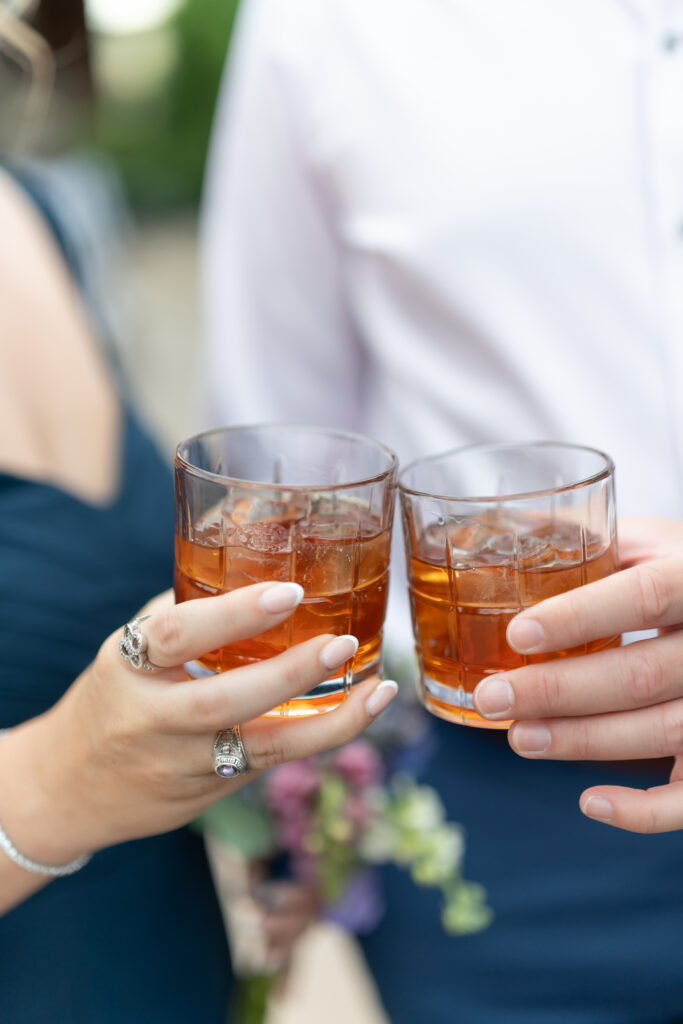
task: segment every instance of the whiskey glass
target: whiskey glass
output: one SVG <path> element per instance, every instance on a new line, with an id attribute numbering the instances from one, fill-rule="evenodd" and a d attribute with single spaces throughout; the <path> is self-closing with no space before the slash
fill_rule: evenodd
<path id="1" fill-rule="evenodd" d="M 258 636 L 211 651 L 187 668 L 193 674 L 219 672 L 272 657 L 293 645 L 324 633 L 356 635 L 360 648 L 348 664 L 308 694 L 290 701 L 270 713 L 282 716 L 302 716 L 324 712 L 338 706 L 355 683 L 381 672 L 382 631 L 386 605 L 397 461 L 391 449 L 367 437 L 344 431 L 303 425 L 267 424 L 215 429 L 190 438 L 179 445 L 175 457 L 176 519 L 175 562 L 175 590 L 177 602 L 223 593 L 261 581 L 293 581 L 303 586 L 304 600 L 286 621 Z"/>
<path id="2" fill-rule="evenodd" d="M 621 637 L 612 636 L 568 650 L 536 655 L 519 655 L 506 642 L 506 629 L 511 619 L 523 609 L 554 595 L 607 576 L 618 568 L 613 462 L 607 454 L 585 447 L 551 442 L 472 445 L 411 463 L 400 473 L 399 484 L 413 625 L 419 672 L 418 688 L 422 704 L 436 716 L 456 723 L 489 728 L 509 728 L 510 722 L 489 722 L 477 714 L 471 698 L 475 687 L 485 676 L 541 661 L 584 654 L 618 645 Z"/>

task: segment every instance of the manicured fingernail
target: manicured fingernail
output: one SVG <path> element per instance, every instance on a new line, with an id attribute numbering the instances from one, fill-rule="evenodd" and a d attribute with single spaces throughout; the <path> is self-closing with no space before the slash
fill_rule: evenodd
<path id="1" fill-rule="evenodd" d="M 343 635 L 329 642 L 322 650 L 320 654 L 320 660 L 323 666 L 330 670 L 336 669 L 340 667 L 350 658 L 356 653 L 360 642 L 352 635 Z"/>
<path id="2" fill-rule="evenodd" d="M 379 684 L 379 685 L 368 698 L 366 702 L 366 708 L 367 712 L 371 717 L 375 717 L 389 705 L 396 695 L 398 691 L 398 685 L 395 681 L 385 680 Z"/>
<path id="3" fill-rule="evenodd" d="M 513 620 L 509 625 L 507 631 L 507 639 L 510 646 L 521 653 L 531 653 L 543 645 L 545 638 L 545 633 L 540 623 L 534 619 L 520 618 Z"/>
<path id="4" fill-rule="evenodd" d="M 602 821 L 610 821 L 614 813 L 614 808 L 610 801 L 603 797 L 595 796 L 591 796 L 581 807 L 583 814 L 590 818 Z"/>
<path id="5" fill-rule="evenodd" d="M 280 613 L 296 608 L 304 597 L 304 590 L 299 584 L 290 582 L 276 584 L 264 592 L 260 597 L 258 603 L 263 610 L 270 613 Z"/>
<path id="6" fill-rule="evenodd" d="M 514 692 L 506 677 L 496 677 L 482 680 L 474 690 L 473 698 L 476 710 L 483 716 L 487 718 L 499 718 L 510 717 L 514 701 Z"/>
<path id="7" fill-rule="evenodd" d="M 527 723 L 518 723 L 511 729 L 510 738 L 514 749 L 519 753 L 529 755 L 538 755 L 544 753 L 550 745 L 551 735 L 547 727 L 541 724 Z"/>

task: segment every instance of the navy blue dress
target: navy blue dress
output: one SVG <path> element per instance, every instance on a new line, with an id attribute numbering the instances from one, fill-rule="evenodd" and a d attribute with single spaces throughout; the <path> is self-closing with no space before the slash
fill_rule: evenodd
<path id="1" fill-rule="evenodd" d="M 364 940 L 365 951 L 393 1024 L 672 1024 L 683 1021 L 683 832 L 649 836 L 623 832 L 584 818 L 577 806 L 583 788 L 601 783 L 647 787 L 662 783 L 667 777 L 638 767 L 530 761 L 514 755 L 501 733 L 433 721 L 438 750 L 423 779 L 438 788 L 451 819 L 463 823 L 467 833 L 465 876 L 484 884 L 496 916 L 488 931 L 469 937 L 446 937 L 439 922 L 439 898 L 433 891 L 418 889 L 402 871 L 383 872 L 388 911 L 376 932 Z"/>
<path id="2" fill-rule="evenodd" d="M 128 843 L 99 852 L 79 874 L 56 880 L 0 919 L 0 1022 L 7 1024 L 182 1024 L 192 1020 L 213 1024 L 224 1023 L 230 973 L 224 930 L 201 840 L 184 829 L 161 836 Z M 172 585 L 173 493 L 170 472 L 131 416 L 126 416 L 122 441 L 121 490 L 112 506 L 94 509 L 55 487 L 0 473 L 0 727 L 12 726 L 48 709 L 92 659 L 105 636 L 131 618 L 148 598 Z"/>

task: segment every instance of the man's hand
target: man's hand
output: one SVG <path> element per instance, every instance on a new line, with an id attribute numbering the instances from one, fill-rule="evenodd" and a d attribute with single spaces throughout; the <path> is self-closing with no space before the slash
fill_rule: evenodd
<path id="1" fill-rule="evenodd" d="M 652 833 L 683 829 L 683 564 L 683 523 L 655 520 L 635 520 L 620 526 L 621 571 L 604 579 L 550 599 L 520 613 L 508 626 L 508 642 L 517 652 L 534 655 L 572 647 L 615 634 L 656 629 L 657 636 L 598 653 L 535 664 L 481 681 L 473 697 L 478 712 L 488 719 L 515 719 L 508 736 L 511 747 L 523 757 L 568 760 L 627 760 L 673 756 L 675 760 L 669 783 L 644 791 L 616 786 L 600 786 L 584 791 L 579 804 L 585 815 L 627 830 Z"/>

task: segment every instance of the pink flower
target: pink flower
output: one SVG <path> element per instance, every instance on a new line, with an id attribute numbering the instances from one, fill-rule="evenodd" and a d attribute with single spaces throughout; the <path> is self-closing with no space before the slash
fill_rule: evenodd
<path id="1" fill-rule="evenodd" d="M 353 786 L 360 788 L 378 784 L 382 776 L 382 761 L 376 750 L 368 743 L 362 740 L 358 740 L 345 746 L 335 755 L 333 763 L 338 773 Z"/>
<path id="2" fill-rule="evenodd" d="M 281 765 L 273 769 L 269 775 L 266 788 L 266 800 L 268 805 L 277 815 L 288 816 L 304 813 L 310 809 L 312 799 L 319 789 L 319 780 L 311 760 L 302 760 Z"/>
<path id="3" fill-rule="evenodd" d="M 363 799 L 358 794 L 351 794 L 345 802 L 345 812 L 350 821 L 361 828 L 368 823 L 371 813 L 370 809 Z"/>
<path id="4" fill-rule="evenodd" d="M 298 814 L 280 817 L 277 824 L 277 835 L 280 845 L 291 853 L 299 853 L 303 851 L 306 837 L 310 828 L 310 817 Z"/>

